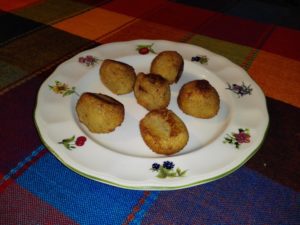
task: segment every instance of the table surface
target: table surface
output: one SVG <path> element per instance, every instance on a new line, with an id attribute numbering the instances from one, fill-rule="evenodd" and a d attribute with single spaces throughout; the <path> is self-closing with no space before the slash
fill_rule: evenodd
<path id="1" fill-rule="evenodd" d="M 244 0 L 232 1 L 175 1 L 155 0 L 151 1 L 125 0 L 103 1 L 81 0 L 63 0 L 59 1 L 43 0 L 19 0 L 15 1 L 0 1 L 0 21 L 1 25 L 0 40 L 0 116 L 1 120 L 0 133 L 1 146 L 0 151 L 0 224 L 300 224 L 300 122 L 299 118 L 300 114 L 300 1 L 250 1 Z M 61 63 L 83 51 L 108 43 L 137 39 L 166 40 L 191 44 L 202 47 L 227 58 L 244 69 L 265 93 L 270 120 L 265 139 L 257 153 L 240 168 L 227 176 L 212 182 L 180 190 L 164 191 L 147 191 L 129 190 L 97 182 L 79 175 L 66 167 L 46 148 L 39 135 L 34 122 L 34 114 L 37 94 L 41 85 Z"/>

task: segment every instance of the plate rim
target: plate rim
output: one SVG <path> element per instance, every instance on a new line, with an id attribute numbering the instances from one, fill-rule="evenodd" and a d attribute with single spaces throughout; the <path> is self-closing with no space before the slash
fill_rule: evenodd
<path id="1" fill-rule="evenodd" d="M 60 162 L 68 168 L 80 175 L 90 179 L 114 186 L 127 189 L 134 190 L 174 190 L 186 188 L 210 182 L 224 177 L 232 173 L 238 169 L 246 163 L 249 159 L 253 157 L 260 148 L 264 141 L 266 137 L 269 126 L 269 116 L 266 102 L 266 98 L 262 90 L 256 83 L 249 75 L 247 71 L 243 70 L 247 75 L 250 80 L 258 86 L 263 95 L 264 99 L 264 103 L 268 120 L 261 141 L 255 146 L 251 147 L 251 153 L 242 161 L 234 167 L 222 173 L 212 177 L 206 179 L 180 185 L 171 186 L 163 185 L 148 185 L 134 186 L 122 184 L 111 180 L 106 179 L 91 175 L 87 173 L 76 168 L 63 160 L 59 155 L 46 141 L 43 136 L 37 121 L 37 115 L 39 98 L 39 94 L 43 85 L 50 79 L 52 75 L 57 69 L 59 67 L 70 60 L 76 58 L 80 55 L 103 46 L 103 45 L 107 45 L 119 43 L 126 44 L 124 43 L 141 42 L 154 42 L 152 43 L 161 42 L 167 42 L 173 44 L 180 44 L 187 45 L 198 48 L 203 49 L 208 52 L 210 51 L 199 46 L 187 43 L 170 41 L 166 40 L 156 40 L 140 39 L 136 39 L 137 40 L 115 42 L 103 44 L 87 50 L 80 52 L 69 59 L 65 61 L 58 65 L 56 69 L 47 77 L 39 87 L 38 94 L 36 100 L 36 104 L 34 112 L 34 122 L 37 129 L 39 135 L 42 141 L 46 147 Z M 238 68 L 242 68 L 228 59 L 221 55 L 212 52 L 210 53 L 221 57 L 231 64 Z M 213 70 L 212 72 L 218 76 Z M 207 70 L 211 69 L 206 68 Z"/>
<path id="2" fill-rule="evenodd" d="M 241 167 L 249 160 L 253 157 L 263 144 L 269 129 L 269 122 L 267 125 L 266 132 L 265 132 L 262 140 L 252 153 L 243 161 L 239 164 L 231 169 L 225 172 L 214 177 L 189 183 L 183 185 L 175 186 L 146 186 L 148 185 L 142 186 L 131 186 L 122 184 L 94 176 L 88 174 L 79 170 L 65 162 L 46 142 L 42 136 L 38 127 L 37 128 L 39 134 L 42 141 L 47 149 L 65 166 L 71 170 L 82 176 L 92 180 L 110 185 L 117 187 L 126 189 L 131 190 L 137 190 L 148 191 L 146 190 L 155 191 L 169 191 L 182 189 L 192 187 L 203 184 L 218 180 L 219 179 L 223 178 L 231 174 L 237 170 Z"/>

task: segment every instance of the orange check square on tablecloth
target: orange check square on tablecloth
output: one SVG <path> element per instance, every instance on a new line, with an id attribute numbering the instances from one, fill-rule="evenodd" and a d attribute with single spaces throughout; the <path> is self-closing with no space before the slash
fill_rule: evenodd
<path id="1" fill-rule="evenodd" d="M 275 54 L 264 51 L 260 51 L 251 66 L 248 71 L 252 78 L 260 85 L 267 96 L 290 104 L 295 106 L 300 107 L 300 98 L 299 100 L 300 92 L 299 86 L 300 84 L 300 62 L 295 60 L 291 59 Z"/>
<path id="2" fill-rule="evenodd" d="M 92 40 L 94 40 L 100 37 L 121 27 L 127 23 L 135 19 L 136 18 L 117 13 L 107 10 L 99 8 L 96 8 L 79 15 L 63 21 L 53 25 L 54 27 L 76 35 L 82 37 Z"/>

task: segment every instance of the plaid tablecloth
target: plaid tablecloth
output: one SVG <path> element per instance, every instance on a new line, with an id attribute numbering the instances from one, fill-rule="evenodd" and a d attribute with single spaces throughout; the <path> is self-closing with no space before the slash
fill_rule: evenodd
<path id="1" fill-rule="evenodd" d="M 0 0 L 0 116 L 1 120 L 0 131 L 0 224 L 211 224 L 300 224 L 300 73 L 300 1 L 219 0 L 215 1 L 176 1 L 154 0 L 150 1 L 126 0 L 103 1 L 89 0 L 16 0 L 12 1 Z M 249 74 L 260 86 L 267 97 L 267 104 L 270 117 L 269 129 L 261 149 L 242 167 L 230 175 L 216 181 L 190 188 L 173 191 L 134 191 L 111 186 L 84 178 L 65 167 L 42 144 L 34 124 L 33 115 L 38 91 L 41 84 L 53 71 L 62 62 L 82 51 L 106 43 L 135 39 L 163 39 L 194 44 L 203 47 L 226 57 L 246 70 Z"/>

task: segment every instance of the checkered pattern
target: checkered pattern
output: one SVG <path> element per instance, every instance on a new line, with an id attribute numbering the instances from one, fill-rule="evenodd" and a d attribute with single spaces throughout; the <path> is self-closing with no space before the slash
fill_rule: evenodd
<path id="1" fill-rule="evenodd" d="M 150 1 L 128 0 L 59 0 L 18 0 L 12 1 L 0 0 L 0 116 L 1 120 L 0 133 L 1 146 L 0 151 L 0 224 L 300 224 L 300 218 L 300 145 L 300 97 L 300 1 L 226 0 L 211 1 L 193 0 L 177 1 L 155 0 Z M 267 103 L 270 116 L 270 124 L 266 139 L 257 154 L 235 173 L 214 182 L 183 190 L 159 192 L 155 191 L 138 191 L 126 190 L 110 186 L 81 177 L 60 164 L 57 160 L 42 144 L 34 125 L 33 118 L 36 95 L 41 84 L 53 71 L 58 65 L 79 52 L 105 43 L 143 38 L 148 39 L 162 39 L 193 44 L 203 47 L 226 57 L 246 70 L 253 79 L 260 85 L 267 97 Z"/>

